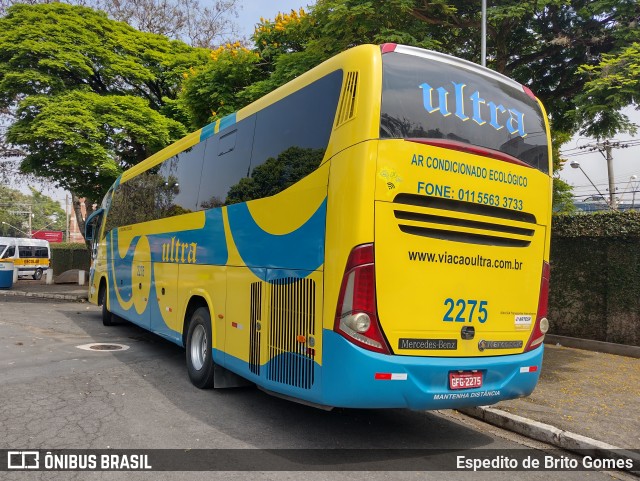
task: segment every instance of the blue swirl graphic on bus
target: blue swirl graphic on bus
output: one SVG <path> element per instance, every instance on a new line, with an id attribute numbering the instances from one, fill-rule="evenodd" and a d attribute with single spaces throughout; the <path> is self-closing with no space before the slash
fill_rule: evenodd
<path id="1" fill-rule="evenodd" d="M 132 299 L 132 281 L 133 271 L 132 267 L 134 254 L 137 244 L 140 239 L 140 235 L 133 238 L 124 256 L 120 256 L 118 249 L 118 231 L 115 229 L 110 232 L 111 240 L 108 244 L 107 255 L 108 266 L 112 271 L 113 288 L 117 290 L 119 295 L 125 303 Z"/>
<path id="2" fill-rule="evenodd" d="M 297 229 L 289 233 L 280 235 L 268 233 L 259 226 L 253 218 L 246 204 L 235 204 L 227 207 L 229 223 L 234 241 L 239 252 L 245 263 L 257 277 L 264 281 L 271 281 L 273 273 L 269 274 L 267 269 L 289 269 L 287 276 L 299 271 L 299 275 L 308 275 L 308 271 L 314 271 L 324 263 L 324 244 L 327 200 L 325 198 L 318 208 L 308 220 Z"/>
<path id="3" fill-rule="evenodd" d="M 226 264 L 228 259 L 228 251 L 224 229 L 221 209 L 213 209 L 205 213 L 205 223 L 204 228 L 147 235 L 146 237 L 149 243 L 151 262 L 158 262 L 222 265 Z M 116 289 L 123 302 L 129 302 L 132 298 L 132 284 L 134 255 L 141 236 L 133 237 L 124 256 L 119 256 L 119 241 L 118 229 L 114 229 L 109 233 L 110 239 L 107 250 L 107 260 L 111 276 L 111 290 Z"/>

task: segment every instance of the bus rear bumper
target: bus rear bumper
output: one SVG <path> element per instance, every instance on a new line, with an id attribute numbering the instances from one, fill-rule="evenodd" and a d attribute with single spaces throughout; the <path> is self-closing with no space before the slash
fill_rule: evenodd
<path id="1" fill-rule="evenodd" d="M 335 332 L 324 329 L 323 352 L 332 354 L 324 356 L 322 371 L 322 386 L 324 403 L 337 407 L 372 408 L 444 409 L 493 404 L 502 400 L 527 396 L 534 390 L 540 374 L 543 356 L 543 346 L 524 354 L 467 358 L 453 357 L 426 357 L 387 355 L 370 352 L 352 344 Z M 467 371 L 480 370 L 483 375 L 482 388 L 454 390 L 449 389 L 449 372 L 454 371 Z"/>

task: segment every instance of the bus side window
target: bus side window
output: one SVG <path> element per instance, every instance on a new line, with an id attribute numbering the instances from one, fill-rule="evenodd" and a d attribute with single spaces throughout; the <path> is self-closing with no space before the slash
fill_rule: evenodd
<path id="1" fill-rule="evenodd" d="M 35 250 L 35 257 L 38 258 L 48 258 L 48 249 L 45 247 L 36 247 Z"/>
<path id="2" fill-rule="evenodd" d="M 160 181 L 156 173 L 145 172 L 125 183 L 120 183 L 113 193 L 112 206 L 107 217 L 105 232 L 107 232 L 114 228 L 146 221 L 157 219 L 157 210 L 155 202 L 156 191 L 159 187 Z"/>
<path id="3" fill-rule="evenodd" d="M 220 137 L 218 149 L 218 156 L 220 156 L 230 152 L 234 150 L 236 141 L 237 133 L 237 129 L 234 130 L 225 135 Z"/>
<path id="4" fill-rule="evenodd" d="M 344 73 L 340 70 L 335 71 L 260 111 L 256 115 L 256 123 L 249 177 L 242 179 L 229 190 L 226 203 L 231 204 L 274 195 L 284 190 L 314 171 L 322 162 L 331 134 Z"/>
<path id="5" fill-rule="evenodd" d="M 229 190 L 243 178 L 248 175 L 254 134 L 256 116 L 252 115 L 227 128 L 206 140 L 205 158 L 202 172 L 198 202 L 199 209 L 206 209 L 223 206 L 229 203 L 227 199 Z"/>
<path id="6" fill-rule="evenodd" d="M 292 147 L 297 147 L 303 149 L 326 149 L 330 138 L 342 84 L 343 74 L 342 69 L 331 73 L 257 113 L 254 145 L 251 162 L 251 170 L 262 164 L 269 158 L 276 158 Z"/>
<path id="7" fill-rule="evenodd" d="M 191 212 L 198 210 L 197 204 L 205 147 L 205 142 L 201 142 L 161 163 L 158 174 L 161 178 L 161 185 L 157 192 L 158 219 Z"/>
<path id="8" fill-rule="evenodd" d="M 33 258 L 34 256 L 34 248 L 30 246 L 20 246 L 18 247 L 19 257 L 22 258 Z"/>

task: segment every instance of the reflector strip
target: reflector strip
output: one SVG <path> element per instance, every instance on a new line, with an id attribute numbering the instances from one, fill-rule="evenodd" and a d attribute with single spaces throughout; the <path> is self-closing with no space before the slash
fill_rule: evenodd
<path id="1" fill-rule="evenodd" d="M 407 373 L 375 373 L 374 379 L 377 380 L 407 380 L 408 376 Z"/>
<path id="2" fill-rule="evenodd" d="M 538 366 L 531 366 L 527 367 L 521 367 L 520 369 L 520 373 L 524 373 L 535 372 L 538 370 Z"/>
<path id="3" fill-rule="evenodd" d="M 237 328 L 237 329 L 241 330 L 243 329 L 243 325 L 236 322 L 232 322 L 231 324 L 233 328 Z"/>

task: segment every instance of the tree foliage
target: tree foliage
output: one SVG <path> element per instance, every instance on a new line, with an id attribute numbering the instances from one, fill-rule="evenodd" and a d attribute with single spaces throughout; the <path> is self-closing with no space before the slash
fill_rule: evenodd
<path id="1" fill-rule="evenodd" d="M 123 169 L 130 167 L 184 135 L 186 131 L 181 123 L 168 117 L 172 114 L 170 101 L 176 98 L 186 71 L 205 62 L 209 51 L 191 47 L 179 41 L 172 41 L 163 36 L 140 32 L 124 23 L 110 20 L 105 13 L 82 7 L 55 3 L 49 4 L 11 6 L 0 20 L 0 108 L 12 112 L 15 121 L 6 132 L 6 139 L 25 153 L 21 165 L 22 171 L 43 177 L 72 192 L 76 209 L 80 197 L 86 197 L 88 213 Z M 81 215 L 78 220 L 82 230 L 83 220 Z"/>
<path id="2" fill-rule="evenodd" d="M 134 95 L 146 99 L 152 108 L 158 109 L 164 104 L 163 97 L 174 98 L 179 90 L 183 73 L 191 66 L 204 62 L 207 54 L 205 50 L 194 49 L 179 41 L 170 41 L 166 37 L 139 32 L 123 23 L 109 20 L 104 13 L 82 7 L 72 7 L 64 4 L 33 5 L 17 5 L 9 9 L 6 16 L 0 19 L 0 108 L 6 108 L 28 95 L 54 95 L 76 89 L 81 89 L 99 94 Z"/>
<path id="3" fill-rule="evenodd" d="M 201 127 L 214 120 L 234 112 L 248 103 L 249 100 L 242 101 L 245 89 L 260 79 L 264 78 L 264 73 L 259 64 L 261 60 L 260 55 L 244 47 L 239 43 L 223 45 L 210 53 L 210 62 L 197 70 L 192 68 L 184 74 L 183 93 L 176 105 L 179 111 L 184 113 L 183 117 L 194 130 Z"/>
<path id="4" fill-rule="evenodd" d="M 578 100 L 582 106 L 579 112 L 581 123 L 584 127 L 582 133 L 598 138 L 611 137 L 620 132 L 627 132 L 633 134 L 637 131 L 637 126 L 631 123 L 628 117 L 619 111 L 630 104 L 640 108 L 640 42 L 634 42 L 617 54 L 604 55 L 602 61 L 596 66 L 584 66 L 581 71 L 588 74 L 590 79 L 586 84 L 583 92 L 579 95 Z"/>
<path id="5" fill-rule="evenodd" d="M 209 122 L 241 108 L 307 71 L 336 54 L 353 46 L 368 43 L 398 42 L 429 48 L 436 48 L 439 44 L 431 39 L 430 26 L 411 15 L 412 0 L 391 0 L 383 2 L 368 0 L 320 0 L 312 7 L 311 14 L 303 9 L 278 14 L 274 19 L 261 18 L 254 31 L 252 57 L 247 52 L 233 51 L 246 48 L 232 45 L 222 47 L 227 50 L 211 57 L 209 65 L 188 79 L 181 96 L 182 102 L 194 122 L 192 128 L 198 128 Z M 220 87 L 220 79 L 225 79 L 229 82 Z M 220 92 L 235 92 L 231 97 Z"/>
<path id="6" fill-rule="evenodd" d="M 102 95 L 80 90 L 74 90 L 56 96 L 32 95 L 21 102 L 17 112 L 17 121 L 12 125 L 7 138 L 13 143 L 23 146 L 27 152 L 21 164 L 22 171 L 53 179 L 59 186 L 72 192 L 77 196 L 97 200 L 113 182 L 124 168 L 134 165 L 186 133 L 183 125 L 162 115 L 149 107 L 145 101 L 138 97 L 122 95 Z"/>

